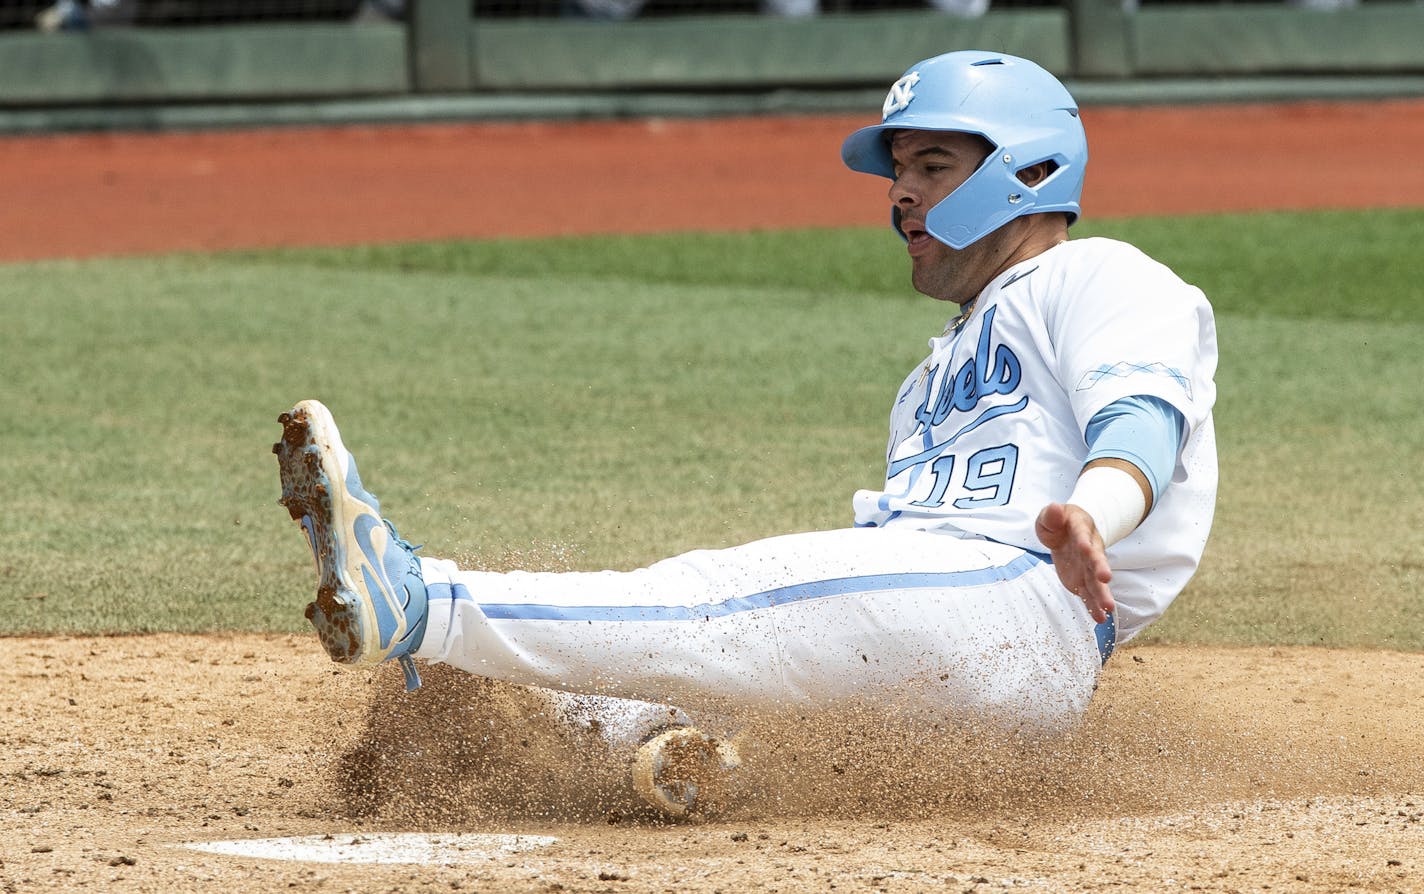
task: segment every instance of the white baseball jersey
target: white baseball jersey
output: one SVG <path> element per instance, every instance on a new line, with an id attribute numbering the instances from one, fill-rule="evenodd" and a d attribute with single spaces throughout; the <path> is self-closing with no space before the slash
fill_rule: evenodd
<path id="1" fill-rule="evenodd" d="M 1108 550 L 1120 643 L 1163 614 L 1198 566 L 1212 519 L 1217 479 L 1212 416 L 1217 349 L 1212 311 L 1202 292 L 1130 245 L 1101 237 L 1068 241 L 1004 272 L 984 290 L 966 324 L 930 341 L 931 355 L 906 378 L 892 410 L 885 485 L 881 491 L 858 491 L 854 498 L 856 524 L 957 532 L 1045 553 L 1034 532 L 1035 519 L 1046 503 L 1067 501 L 1088 453 L 1083 434 L 1092 416 L 1113 401 L 1135 395 L 1158 397 L 1178 409 L 1186 421 L 1185 443 L 1170 483 L 1141 527 Z"/>

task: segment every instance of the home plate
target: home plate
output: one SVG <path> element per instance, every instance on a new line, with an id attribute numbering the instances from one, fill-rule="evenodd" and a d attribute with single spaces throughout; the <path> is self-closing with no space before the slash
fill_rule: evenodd
<path id="1" fill-rule="evenodd" d="M 269 859 L 319 863 L 426 864 L 439 865 L 480 863 L 496 857 L 537 849 L 554 843 L 559 839 L 549 836 L 501 834 L 444 834 L 422 833 L 387 834 L 346 834 L 186 843 L 183 847 L 208 853 Z"/>

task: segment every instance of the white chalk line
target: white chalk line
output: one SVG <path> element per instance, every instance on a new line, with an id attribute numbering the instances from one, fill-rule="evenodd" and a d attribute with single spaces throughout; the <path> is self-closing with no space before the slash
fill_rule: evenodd
<path id="1" fill-rule="evenodd" d="M 482 833 L 343 833 L 297 837 L 198 842 L 183 843 L 181 847 L 211 854 L 313 863 L 394 864 L 440 865 L 481 863 L 493 858 L 538 849 L 554 843 L 559 839 L 550 836 Z"/>

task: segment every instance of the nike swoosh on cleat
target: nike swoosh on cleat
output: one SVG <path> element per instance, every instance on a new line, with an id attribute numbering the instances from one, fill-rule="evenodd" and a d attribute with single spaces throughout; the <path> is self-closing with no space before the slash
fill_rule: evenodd
<path id="1" fill-rule="evenodd" d="M 395 587 L 387 576 L 381 557 L 372 540 L 372 533 L 377 530 L 385 531 L 384 525 L 375 516 L 363 513 L 353 522 L 353 533 L 367 563 L 361 570 L 366 579 L 368 590 L 374 584 L 377 591 L 369 594 L 376 616 L 378 631 L 378 647 L 384 653 L 395 639 L 400 625 L 397 616 L 400 609 L 393 601 L 396 597 Z"/>

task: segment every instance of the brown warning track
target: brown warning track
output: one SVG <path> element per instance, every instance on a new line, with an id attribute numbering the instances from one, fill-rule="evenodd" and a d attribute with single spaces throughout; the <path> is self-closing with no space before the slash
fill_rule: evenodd
<path id="1" fill-rule="evenodd" d="M 875 179 L 845 171 L 838 159 L 839 142 L 851 129 L 874 120 L 870 109 L 865 116 L 785 117 L 267 129 L 220 132 L 41 136 L 0 139 L 0 260 L 148 253 L 176 250 L 335 244 L 443 238 L 857 225 L 885 221 L 884 188 Z M 1382 101 L 1146 107 L 1090 107 L 1083 112 L 1092 151 L 1084 213 L 1102 217 L 1220 211 L 1424 205 L 1424 168 L 1417 156 L 1424 139 L 1424 99 Z"/>

